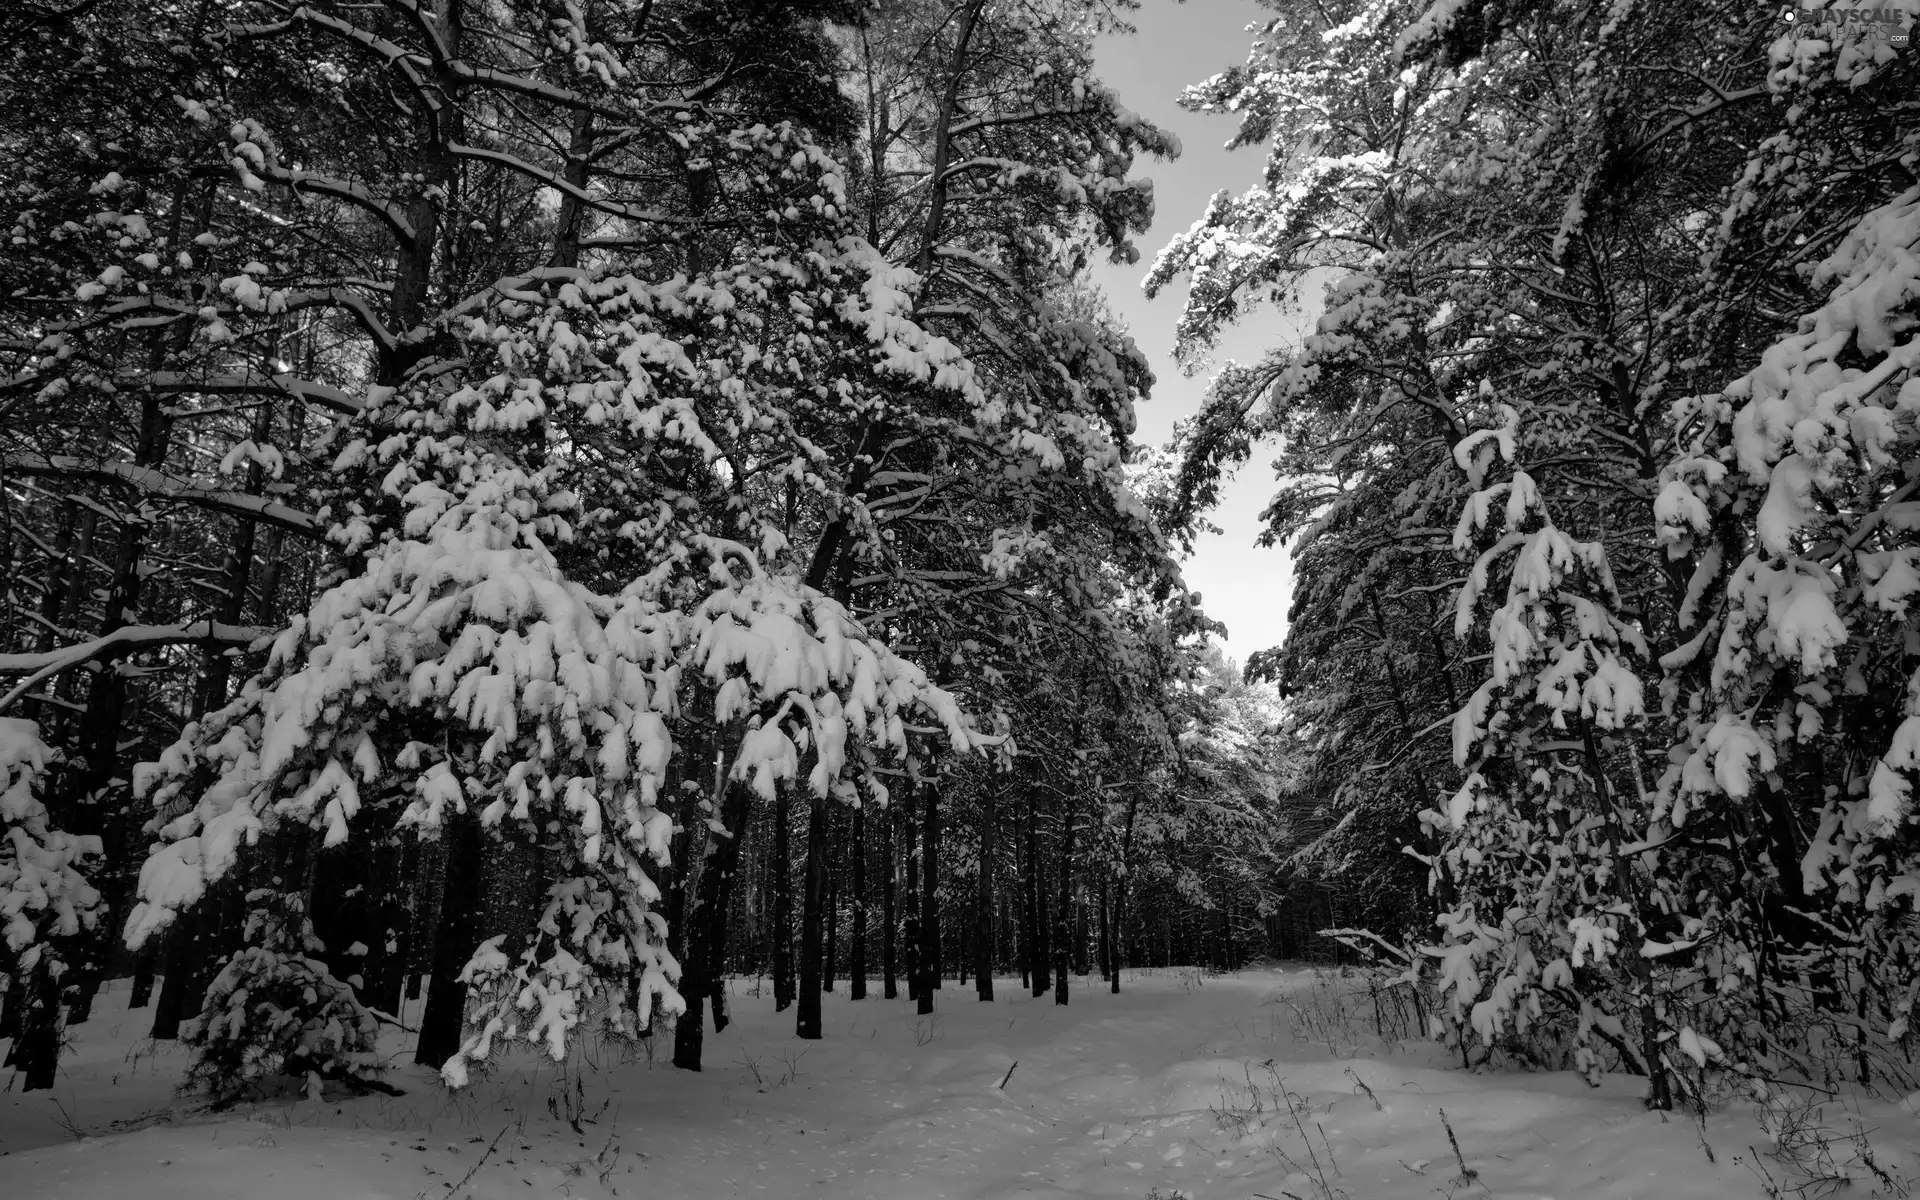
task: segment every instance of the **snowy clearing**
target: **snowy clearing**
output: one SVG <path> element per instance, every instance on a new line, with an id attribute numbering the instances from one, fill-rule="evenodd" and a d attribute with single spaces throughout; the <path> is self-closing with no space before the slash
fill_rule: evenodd
<path id="1" fill-rule="evenodd" d="M 0 1094 L 0 1144 L 8 1195 L 59 1200 L 124 1195 L 291 1200 L 649 1196 L 1023 1197 L 1362 1198 L 1477 1196 L 1610 1200 L 1767 1195 L 1750 1163 L 1769 1147 L 1749 1104 L 1733 1105 L 1705 1122 L 1642 1109 L 1639 1080 L 1615 1075 L 1596 1091 L 1572 1074 L 1463 1073 L 1434 1044 L 1381 1044 L 1363 1007 L 1337 1014 L 1332 989 L 1362 985 L 1291 967 L 1210 977 L 1191 970 L 1140 973 L 1119 997 L 1078 984 L 1066 1009 L 1002 980 L 990 1005 L 948 981 L 935 1017 L 917 1018 L 906 1000 L 849 1002 L 843 986 L 826 1000 L 826 1040 L 803 1044 L 750 979 L 733 981 L 736 1023 L 708 1044 L 710 1069 L 697 1075 L 585 1045 L 565 1070 L 524 1057 L 508 1060 L 465 1093 L 448 1095 L 421 1067 L 396 1067 L 401 1098 L 290 1097 L 215 1116 L 175 1102 L 170 1089 L 187 1062 L 183 1050 L 142 1040 L 147 1014 L 127 1012 L 125 982 L 114 985 L 77 1039 L 53 1092 Z M 1897 1175 L 1920 1134 L 1920 1121 L 1892 1106 L 1868 1107 L 1876 1162 Z M 1475 1179 L 1464 1181 L 1440 1115 L 1443 1109 Z M 1758 1164 L 1782 1182 L 1789 1171 L 1769 1153 Z"/>

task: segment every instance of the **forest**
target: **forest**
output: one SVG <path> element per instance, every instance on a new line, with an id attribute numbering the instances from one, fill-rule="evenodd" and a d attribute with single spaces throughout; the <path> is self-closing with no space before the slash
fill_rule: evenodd
<path id="1" fill-rule="evenodd" d="M 114 983 L 149 1037 L 187 1050 L 185 1087 L 231 1106 L 284 1077 L 393 1095 L 385 1036 L 457 1091 L 521 1046 L 563 1062 L 583 1040 L 654 1047 L 685 1071 L 710 1070 L 750 975 L 801 1041 L 830 1040 L 823 995 L 944 1012 L 1017 988 L 1062 1006 L 1150 970 L 1310 959 L 1361 971 L 1459 1066 L 1631 1076 L 1649 1108 L 1696 1108 L 1790 1083 L 1913 1091 L 1920 885 L 1920 76 L 1908 38 L 1920 0 L 1777 7 L 1628 0 L 1264 0 L 1245 57 L 1181 94 L 1262 167 L 1253 189 L 1221 192 L 1148 262 L 1154 183 L 1183 147 L 1095 73 L 1095 41 L 1128 32 L 1127 0 L 15 0 L 0 27 L 0 931 L 0 1039 L 20 1090 L 48 1089 Z M 1271 481 L 1261 537 L 1295 557 L 1284 642 L 1236 664 L 1182 573 L 1230 479 Z M 1177 351 L 1206 394 L 1167 447 L 1136 439 L 1155 372 L 1090 272 L 1105 261 L 1179 297 Z M 1279 309 L 1313 318 L 1255 362 L 1215 361 L 1218 339 Z"/>

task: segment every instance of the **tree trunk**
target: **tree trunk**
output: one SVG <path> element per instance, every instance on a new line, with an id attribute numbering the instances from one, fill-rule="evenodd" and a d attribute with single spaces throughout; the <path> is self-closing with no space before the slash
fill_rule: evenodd
<path id="1" fill-rule="evenodd" d="M 389 293 L 390 328 L 399 338 L 390 348 L 381 350 L 375 362 L 375 382 L 388 385 L 398 384 L 408 368 L 433 351 L 430 339 L 406 336 L 425 323 L 436 248 L 440 242 L 442 206 L 456 191 L 457 164 L 451 146 L 465 138 L 463 107 L 451 103 L 438 112 L 420 111 L 416 118 L 415 164 L 421 187 L 405 210 L 412 237 L 397 239 L 397 258 L 392 289 Z M 464 0 L 443 0 L 439 17 L 424 17 L 437 28 L 438 38 L 449 56 L 461 55 L 464 29 Z M 450 93 L 459 84 L 445 75 L 446 68 L 435 68 L 429 80 Z"/>
<path id="2" fill-rule="evenodd" d="M 406 993 L 406 1001 L 421 999 L 423 978 L 431 971 L 431 953 L 435 944 L 444 885 L 446 841 L 439 840 L 418 844 L 416 861 L 419 869 L 414 881 L 409 927 Z"/>
<path id="3" fill-rule="evenodd" d="M 834 813 L 837 806 L 831 805 L 826 807 L 827 829 L 827 862 L 824 907 L 824 949 L 822 963 L 821 990 L 831 993 L 836 970 L 838 945 L 838 914 L 841 888 L 842 856 L 839 839 L 833 826 L 836 822 Z"/>
<path id="4" fill-rule="evenodd" d="M 714 897 L 705 907 L 708 923 L 708 945 L 706 965 L 715 1032 L 723 1032 L 730 1022 L 725 1001 L 724 981 L 726 972 L 729 925 L 733 889 L 738 876 L 751 815 L 752 792 L 750 786 L 735 783 L 729 786 L 723 822 L 731 835 L 718 843 L 715 860 L 708 868 Z"/>
<path id="5" fill-rule="evenodd" d="M 191 910 L 177 918 L 167 935 L 165 969 L 155 1007 L 150 1036 L 159 1041 L 176 1039 L 181 1022 L 200 1014 L 206 988 L 213 978 L 222 947 L 222 910 L 230 904 L 234 892 L 243 890 L 231 876 L 209 890 Z"/>
<path id="6" fill-rule="evenodd" d="M 454 818 L 451 827 L 442 832 L 445 848 L 443 895 L 432 952 L 430 979 L 414 1062 L 438 1069 L 457 1051 L 461 1043 L 468 987 L 459 978 L 479 941 L 477 923 L 483 904 L 482 833 L 475 816 Z"/>
<path id="7" fill-rule="evenodd" d="M 794 988 L 791 931 L 792 907 L 790 863 L 791 813 L 791 795 L 789 786 L 780 786 L 776 799 L 774 839 L 771 868 L 772 874 L 771 959 L 776 1012 L 783 1011 L 794 1002 Z"/>
<path id="8" fill-rule="evenodd" d="M 993 1001 L 993 957 L 994 941 L 993 868 L 996 845 L 996 782 L 990 778 L 983 789 L 983 798 L 975 917 L 974 960 L 976 991 L 979 1001 Z"/>
<path id="9" fill-rule="evenodd" d="M 702 872 L 696 905 L 687 919 L 689 936 L 680 992 L 688 1007 L 675 1024 L 673 1063 L 678 1068 L 700 1071 L 704 1034 L 703 1002 L 712 1001 L 716 1034 L 729 1023 L 719 999 L 724 972 L 727 915 L 750 810 L 750 789 L 743 783 L 724 784 L 716 771 L 716 789 L 724 787 L 725 797 L 719 817 L 728 834 L 709 838 L 710 854 Z"/>
<path id="10" fill-rule="evenodd" d="M 9 1056 L 11 1065 L 22 1074 L 22 1091 L 50 1089 L 54 1086 L 61 1041 L 60 990 L 56 979 L 51 972 L 51 955 L 44 950 L 33 970 L 27 973 L 22 995 L 19 1026 Z"/>
<path id="11" fill-rule="evenodd" d="M 855 808 L 852 818 L 853 866 L 849 976 L 850 995 L 853 1000 L 864 1000 L 867 995 L 867 985 L 866 834 L 865 806 Z"/>
<path id="12" fill-rule="evenodd" d="M 968 64 L 969 44 L 985 0 L 968 0 L 966 7 L 959 12 L 945 93 L 936 117 L 934 154 L 929 175 L 929 203 L 923 229 L 923 242 L 916 266 L 923 276 L 930 272 L 941 233 L 951 185 L 948 168 L 953 139 L 952 126 L 958 114 L 960 93 Z"/>
<path id="13" fill-rule="evenodd" d="M 1109 881 L 1102 874 L 1098 896 L 1099 911 L 1098 916 L 1099 962 L 1103 980 L 1111 982 L 1114 977 L 1114 945 L 1109 904 Z"/>
<path id="14" fill-rule="evenodd" d="M 356 997 L 361 1003 L 376 1006 L 365 972 L 378 939 L 376 918 L 381 883 L 376 866 L 376 848 L 366 841 L 356 840 L 318 851 L 313 858 L 313 884 L 308 906 L 314 933 L 323 947 L 316 956 L 325 962 L 331 974 L 352 986 Z M 356 944 L 364 949 L 359 955 L 348 953 Z"/>
<path id="15" fill-rule="evenodd" d="M 1109 947 L 1112 955 L 1110 982 L 1111 994 L 1119 994 L 1123 943 L 1125 939 L 1125 909 L 1130 870 L 1130 856 L 1138 804 L 1138 784 L 1130 782 L 1128 786 L 1129 800 L 1122 840 L 1120 862 L 1114 886 L 1114 895 L 1111 921 L 1115 934 Z"/>
<path id="16" fill-rule="evenodd" d="M 39 609 L 42 622 L 34 647 L 37 653 L 47 653 L 57 645 L 63 599 L 69 593 L 69 576 L 84 572 L 85 549 L 76 551 L 74 545 L 75 527 L 81 511 L 78 501 L 70 496 L 62 503 L 52 554 Z M 48 706 L 49 713 L 58 711 L 55 706 Z"/>
<path id="17" fill-rule="evenodd" d="M 25 978 L 21 973 L 16 972 L 8 977 L 7 987 L 0 994 L 0 1039 L 17 1039 L 21 1023 L 21 1015 L 25 1002 Z M 6 1065 L 10 1065 L 13 1055 L 13 1048 L 10 1047 Z"/>
<path id="18" fill-rule="evenodd" d="M 881 858 L 885 865 L 883 880 L 882 915 L 882 951 L 883 999 L 897 998 L 896 919 L 897 866 L 894 809 L 890 804 L 883 814 Z"/>
<path id="19" fill-rule="evenodd" d="M 1017 886 L 1015 911 L 1010 918 L 1013 928 L 1011 934 L 1023 991 L 1031 988 L 1032 964 L 1031 924 L 1033 911 L 1030 884 L 1030 864 L 1022 870 Z"/>
<path id="20" fill-rule="evenodd" d="M 562 177 L 581 192 L 562 192 L 556 225 L 555 246 L 548 265 L 559 267 L 578 267 L 580 249 L 580 225 L 585 206 L 579 196 L 585 193 L 589 175 L 590 158 L 595 138 L 593 123 L 594 114 L 583 108 L 573 113 L 567 158 L 562 169 Z"/>
<path id="21" fill-rule="evenodd" d="M 373 956 L 368 965 L 368 989 L 371 1006 L 397 1018 L 402 1005 L 407 963 L 411 950 L 410 891 L 418 871 L 419 849 L 417 841 L 410 840 L 402 844 L 382 847 L 376 858 L 377 876 L 381 881 L 381 893 L 377 901 L 379 944 L 372 947 Z"/>
<path id="22" fill-rule="evenodd" d="M 189 912 L 177 915 L 170 929 L 166 930 L 163 955 L 165 970 L 154 1007 L 154 1019 L 148 1036 L 155 1040 L 172 1040 L 177 1038 L 179 1025 L 186 1005 L 187 978 L 196 970 L 192 960 L 194 945 L 193 927 L 200 919 L 200 907 L 208 902 L 204 899 Z"/>
<path id="23" fill-rule="evenodd" d="M 1038 789 L 1029 788 L 1027 796 L 1026 831 L 1027 867 L 1024 883 L 1027 962 L 1031 977 L 1031 993 L 1036 998 L 1046 993 L 1051 987 L 1045 932 L 1045 914 L 1043 873 L 1040 859 L 1037 826 Z"/>
<path id="24" fill-rule="evenodd" d="M 224 590 L 216 610 L 216 619 L 226 624 L 238 624 L 242 617 L 254 560 L 256 525 L 253 520 L 243 518 L 235 520 L 233 535 L 223 567 Z M 228 698 L 233 657 L 224 651 L 210 650 L 201 678 L 195 712 L 196 717 L 224 706 Z M 273 405 L 264 402 L 257 410 L 249 435 L 257 445 L 268 445 L 272 437 Z M 264 488 L 264 471 L 257 461 L 248 466 L 246 494 L 259 496 Z"/>
<path id="25" fill-rule="evenodd" d="M 1624 839 L 1591 727 L 1583 724 L 1582 731 L 1588 773 L 1605 818 L 1615 870 L 1615 882 L 1635 921 L 1634 944 L 1646 941 L 1649 909 L 1641 894 L 1634 874 L 1635 864 L 1620 851 Z M 1641 953 L 1627 951 L 1627 965 L 1636 982 L 1634 1001 L 1639 1009 L 1643 1055 L 1651 1087 L 1646 1107 L 1656 1110 L 1670 1110 L 1674 1107 L 1671 1084 L 1661 1058 L 1660 1017 L 1654 995 L 1653 964 Z"/>
<path id="26" fill-rule="evenodd" d="M 921 978 L 917 1012 L 923 1016 L 934 1011 L 932 991 L 938 986 L 941 972 L 940 951 L 940 928 L 937 896 L 939 828 L 937 783 L 928 782 L 924 787 L 920 915 L 921 935 L 919 961 Z"/>
<path id="27" fill-rule="evenodd" d="M 687 1007 L 676 1021 L 672 1063 L 677 1068 L 699 1070 L 708 979 L 706 965 L 707 941 L 702 904 L 708 899 L 704 887 L 712 836 L 707 819 L 717 817 L 717 794 L 702 809 L 696 796 L 686 796 L 685 818 L 681 822 L 687 836 L 676 860 L 682 864 L 682 879 L 676 891 L 678 910 L 670 919 L 679 932 L 677 947 L 672 951 L 683 968 L 679 991 Z M 702 761 L 695 743 L 693 762 Z"/>
<path id="28" fill-rule="evenodd" d="M 914 823 L 914 813 L 910 798 L 903 810 L 902 822 L 904 838 L 902 847 L 905 875 L 905 889 L 903 921 L 904 963 L 909 999 L 918 1000 L 920 980 L 919 959 L 920 933 L 919 910 L 920 901 L 918 839 Z M 907 791 L 911 798 L 911 789 L 902 789 Z"/>
<path id="29" fill-rule="evenodd" d="M 1073 943 L 1074 973 L 1084 978 L 1090 975 L 1091 965 L 1088 904 L 1086 890 L 1083 886 L 1076 885 L 1073 895 Z"/>
<path id="30" fill-rule="evenodd" d="M 1054 946 L 1055 1005 L 1066 1005 L 1069 1001 L 1069 977 L 1072 966 L 1072 883 L 1074 832 L 1073 804 L 1064 805 L 1059 861 L 1058 901 L 1055 913 Z"/>
<path id="31" fill-rule="evenodd" d="M 151 1001 L 157 970 L 157 953 L 150 945 L 136 957 L 128 1009 L 138 1009 L 147 1007 Z"/>
<path id="32" fill-rule="evenodd" d="M 796 1036 L 807 1041 L 822 1038 L 821 996 L 823 975 L 822 962 L 824 909 L 826 904 L 828 840 L 827 826 L 830 798 L 816 795 L 811 803 L 804 885 Z"/>

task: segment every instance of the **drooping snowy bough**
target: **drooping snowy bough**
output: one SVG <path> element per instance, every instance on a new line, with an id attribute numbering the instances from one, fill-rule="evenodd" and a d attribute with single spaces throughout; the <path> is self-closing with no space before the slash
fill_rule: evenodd
<path id="1" fill-rule="evenodd" d="M 100 897 L 81 869 L 87 859 L 101 852 L 98 837 L 68 834 L 53 827 L 39 791 L 54 759 L 35 722 L 14 718 L 0 718 L 0 940 L 6 953 L 0 960 L 9 974 L 33 972 L 53 940 L 74 935 L 97 922 Z"/>
<path id="2" fill-rule="evenodd" d="M 908 757 L 909 718 L 918 713 L 916 756 L 938 743 L 965 752 L 974 741 L 954 699 L 871 635 L 836 601 L 799 581 L 779 533 L 737 508 L 739 541 L 703 525 L 714 511 L 673 488 L 694 466 L 725 482 L 734 463 L 772 457 L 789 464 L 795 484 L 824 489 L 827 466 L 800 430 L 815 410 L 858 405 L 878 375 L 980 398 L 963 359 L 905 319 L 906 295 L 858 283 L 872 253 L 854 241 L 818 244 L 805 262 L 768 256 L 702 282 L 552 270 L 504 283 L 465 323 L 465 369 L 427 366 L 398 389 L 379 389 L 334 464 L 342 481 L 333 537 L 359 563 L 274 640 L 264 671 L 231 703 L 195 723 L 135 784 L 156 805 L 159 842 L 144 869 L 126 938 L 138 947 L 239 868 L 246 847 L 272 845 L 266 859 L 302 858 L 359 837 L 439 837 L 458 821 L 541 849 L 545 907 L 520 947 L 491 935 L 467 963 L 467 1036 L 442 1073 L 456 1087 L 502 1038 L 534 1041 L 561 1057 L 572 1032 L 592 1015 L 629 1034 L 682 1007 L 652 870 L 666 864 L 675 823 L 664 803 L 691 697 L 741 735 L 728 772 L 766 797 L 788 784 L 851 800 L 856 788 L 885 800 L 875 766 Z M 806 286 L 834 297 L 780 355 L 768 354 L 768 323 L 741 310 L 775 311 Z M 266 1013 L 266 1028 L 250 1031 L 230 1015 L 216 1025 L 219 1038 L 269 1037 L 289 1058 L 304 1022 Z M 295 920 L 257 923 L 299 956 L 306 937 Z M 605 590 L 610 559 L 642 568 L 624 585 Z M 596 529 L 595 546 L 576 543 L 581 526 Z"/>
<path id="3" fill-rule="evenodd" d="M 1530 474 L 1516 461 L 1516 412 L 1503 404 L 1504 425 L 1465 437 L 1453 454 L 1474 487 L 1455 528 L 1455 549 L 1473 560 L 1457 600 L 1456 636 L 1470 634 L 1482 598 L 1504 581 L 1503 600 L 1486 618 L 1491 670 L 1452 721 L 1454 758 L 1466 779 L 1445 810 L 1421 815 L 1446 843 L 1433 868 L 1456 889 L 1456 905 L 1438 918 L 1446 937 L 1434 949 L 1449 1022 L 1463 1042 L 1470 1032 L 1489 1046 L 1508 1034 L 1522 1035 L 1551 1008 L 1572 1015 L 1574 1064 L 1594 1078 L 1601 1068 L 1591 1039 L 1603 1036 L 1644 1073 L 1659 1050 L 1655 1028 L 1644 1023 L 1641 1047 L 1629 1044 L 1619 1006 L 1627 1002 L 1651 1017 L 1652 1007 L 1636 958 L 1618 952 L 1644 936 L 1649 916 L 1638 877 L 1623 855 L 1640 821 L 1632 793 L 1621 797 L 1601 760 L 1610 736 L 1636 724 L 1645 714 L 1642 684 L 1634 668 L 1649 658 L 1639 628 L 1616 613 L 1621 604 L 1604 546 L 1559 528 Z M 1507 465 L 1506 479 L 1488 478 L 1495 464 Z"/>
<path id="4" fill-rule="evenodd" d="M 16 1061 L 28 1089 L 52 1086 L 56 1065 L 61 980 L 69 961 L 64 950 L 67 940 L 97 925 L 102 911 L 101 895 L 87 878 L 86 864 L 101 853 L 98 836 L 70 834 L 54 827 L 41 793 L 55 758 L 34 721 L 0 717 L 0 974 L 17 983 L 21 1027 L 16 1033 Z"/>
<path id="5" fill-rule="evenodd" d="M 1920 980 L 1920 827 L 1911 793 L 1920 764 L 1920 673 L 1913 668 L 1920 570 L 1920 189 L 1911 189 L 1868 214 L 1811 275 L 1827 299 L 1762 354 L 1758 367 L 1717 394 L 1687 398 L 1673 407 L 1674 439 L 1656 511 L 1671 556 L 1692 568 L 1681 622 L 1693 636 L 1664 659 L 1666 705 L 1678 723 L 1669 766 L 1659 779 L 1655 828 L 1666 838 L 1727 825 L 1744 834 L 1744 862 L 1765 855 L 1782 893 L 1777 903 L 1755 902 L 1751 878 L 1724 881 L 1687 897 L 1691 940 L 1721 943 L 1708 968 L 1722 1019 L 1741 1018 L 1756 1045 L 1824 1039 L 1865 1062 L 1907 1043 Z M 1830 763 L 1808 805 L 1796 797 L 1806 763 Z M 1797 987 L 1767 976 L 1775 972 L 1803 980 Z"/>
<path id="6" fill-rule="evenodd" d="M 1559 534 L 1523 470 L 1487 487 L 1491 445 L 1512 456 L 1511 427 L 1462 442 L 1457 455 L 1475 484 L 1456 544 L 1477 553 L 1460 597 L 1460 634 L 1505 560 L 1506 601 L 1486 621 L 1490 675 L 1454 719 L 1456 761 L 1470 773 L 1445 811 L 1423 817 L 1447 838 L 1434 877 L 1457 890 L 1433 948 L 1452 1024 L 1491 1045 L 1558 1018 L 1581 1068 L 1597 1074 L 1599 1040 L 1653 1082 L 1653 1101 L 1663 1106 L 1723 1068 L 1747 1075 L 1753 1086 L 1844 1056 L 1861 1081 L 1901 1076 L 1920 982 L 1920 827 L 1912 797 L 1920 762 L 1920 673 L 1913 668 L 1920 557 L 1920 192 L 1913 189 L 1868 214 L 1810 276 L 1827 298 L 1725 390 L 1674 402 L 1654 509 L 1659 533 L 1685 584 L 1676 646 L 1655 660 L 1615 599 L 1603 547 Z M 1657 679 L 1659 705 L 1643 700 L 1642 675 Z M 1502 506 L 1507 532 L 1480 534 Z"/>

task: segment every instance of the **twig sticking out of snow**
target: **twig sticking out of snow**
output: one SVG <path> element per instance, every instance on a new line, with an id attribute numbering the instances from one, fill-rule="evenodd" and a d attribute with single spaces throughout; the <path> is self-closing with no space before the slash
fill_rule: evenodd
<path id="1" fill-rule="evenodd" d="M 1009 1067 L 998 1087 L 999 1089 L 1004 1091 L 1011 1076 L 1018 1063 L 1016 1059 Z"/>
<path id="2" fill-rule="evenodd" d="M 1478 1171 L 1469 1167 L 1466 1163 L 1456 1136 L 1445 1114 L 1444 1109 L 1440 1109 L 1439 1114 L 1460 1168 L 1460 1180 L 1470 1183 L 1477 1180 L 1479 1175 Z"/>
<path id="3" fill-rule="evenodd" d="M 453 1185 L 448 1194 L 450 1198 L 456 1197 L 459 1192 L 474 1176 L 494 1152 L 503 1137 L 511 1126 L 503 1126 L 502 1130 L 496 1136 L 473 1166 L 460 1180 Z"/>
<path id="4" fill-rule="evenodd" d="M 1376 1111 L 1384 1111 L 1384 1107 L 1373 1091 L 1358 1075 L 1352 1067 L 1348 1067 L 1345 1073 L 1353 1079 L 1358 1089 L 1365 1094 L 1372 1103 Z"/>

